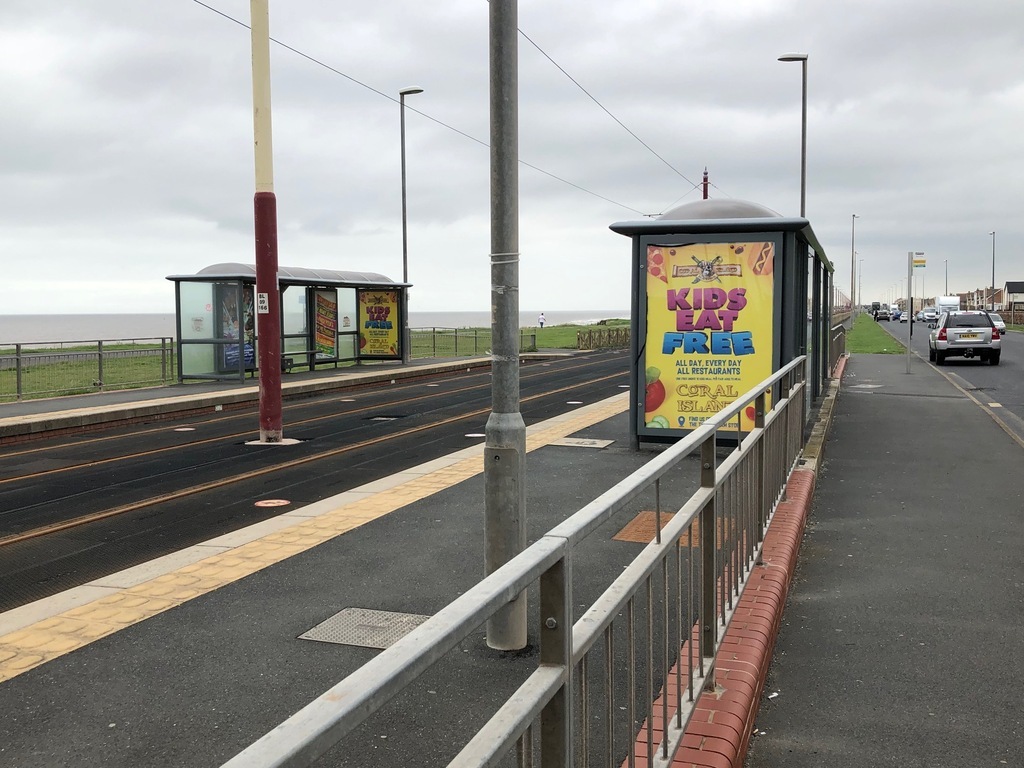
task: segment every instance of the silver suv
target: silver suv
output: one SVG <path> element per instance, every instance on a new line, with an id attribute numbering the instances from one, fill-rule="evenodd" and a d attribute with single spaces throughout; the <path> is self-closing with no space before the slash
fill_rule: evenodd
<path id="1" fill-rule="evenodd" d="M 948 357 L 958 356 L 970 359 L 976 357 L 995 366 L 999 364 L 1001 348 L 1001 334 L 986 311 L 950 311 L 942 314 L 929 334 L 929 360 L 941 366 Z"/>

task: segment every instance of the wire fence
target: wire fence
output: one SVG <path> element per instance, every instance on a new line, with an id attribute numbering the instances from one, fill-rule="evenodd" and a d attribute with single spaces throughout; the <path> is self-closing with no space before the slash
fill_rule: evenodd
<path id="1" fill-rule="evenodd" d="M 171 337 L 57 342 L 19 343 L 0 343 L 0 402 L 127 389 L 168 384 L 173 380 L 175 368 L 175 346 Z"/>

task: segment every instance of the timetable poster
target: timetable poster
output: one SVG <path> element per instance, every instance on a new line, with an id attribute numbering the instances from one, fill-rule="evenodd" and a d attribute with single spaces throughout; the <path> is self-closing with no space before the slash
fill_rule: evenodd
<path id="1" fill-rule="evenodd" d="M 775 242 L 736 242 L 648 246 L 646 252 L 646 349 L 644 357 L 644 424 L 649 434 L 657 434 L 657 430 L 693 430 L 773 373 L 773 311 Z M 755 411 L 752 405 L 743 410 L 741 430 L 753 429 Z"/>

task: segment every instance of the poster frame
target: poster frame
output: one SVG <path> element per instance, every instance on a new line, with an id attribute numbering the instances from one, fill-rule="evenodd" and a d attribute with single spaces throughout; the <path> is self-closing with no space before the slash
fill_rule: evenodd
<path id="1" fill-rule="evenodd" d="M 631 390 L 635 395 L 636 421 L 636 437 L 646 442 L 674 442 L 693 432 L 695 428 L 682 428 L 677 425 L 668 427 L 647 427 L 644 418 L 647 404 L 646 375 L 648 360 L 649 300 L 663 301 L 665 296 L 655 297 L 648 295 L 647 265 L 648 250 L 651 245 L 669 248 L 699 245 L 716 245 L 755 242 L 770 242 L 774 244 L 774 256 L 770 326 L 773 331 L 768 376 L 780 367 L 782 340 L 782 306 L 783 284 L 788 265 L 790 238 L 785 237 L 786 233 L 776 230 L 757 231 L 703 232 L 652 233 L 640 235 L 634 239 L 634 266 L 636 306 L 636 347 Z"/>

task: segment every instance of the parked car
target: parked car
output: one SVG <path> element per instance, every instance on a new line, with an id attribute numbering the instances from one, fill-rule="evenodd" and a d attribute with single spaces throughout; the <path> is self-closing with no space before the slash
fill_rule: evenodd
<path id="1" fill-rule="evenodd" d="M 988 313 L 995 327 L 1000 333 L 1002 335 L 1006 333 L 1006 324 L 998 313 L 992 312 Z"/>
<path id="2" fill-rule="evenodd" d="M 1001 334 L 986 311 L 950 311 L 942 314 L 929 334 L 929 360 L 939 365 L 943 365 L 947 358 L 955 356 L 968 359 L 977 358 L 992 365 L 999 365 L 1001 350 Z"/>
<path id="3" fill-rule="evenodd" d="M 888 308 L 882 307 L 875 312 L 875 320 L 878 321 L 883 321 L 881 320 L 890 321 L 890 313 Z"/>

